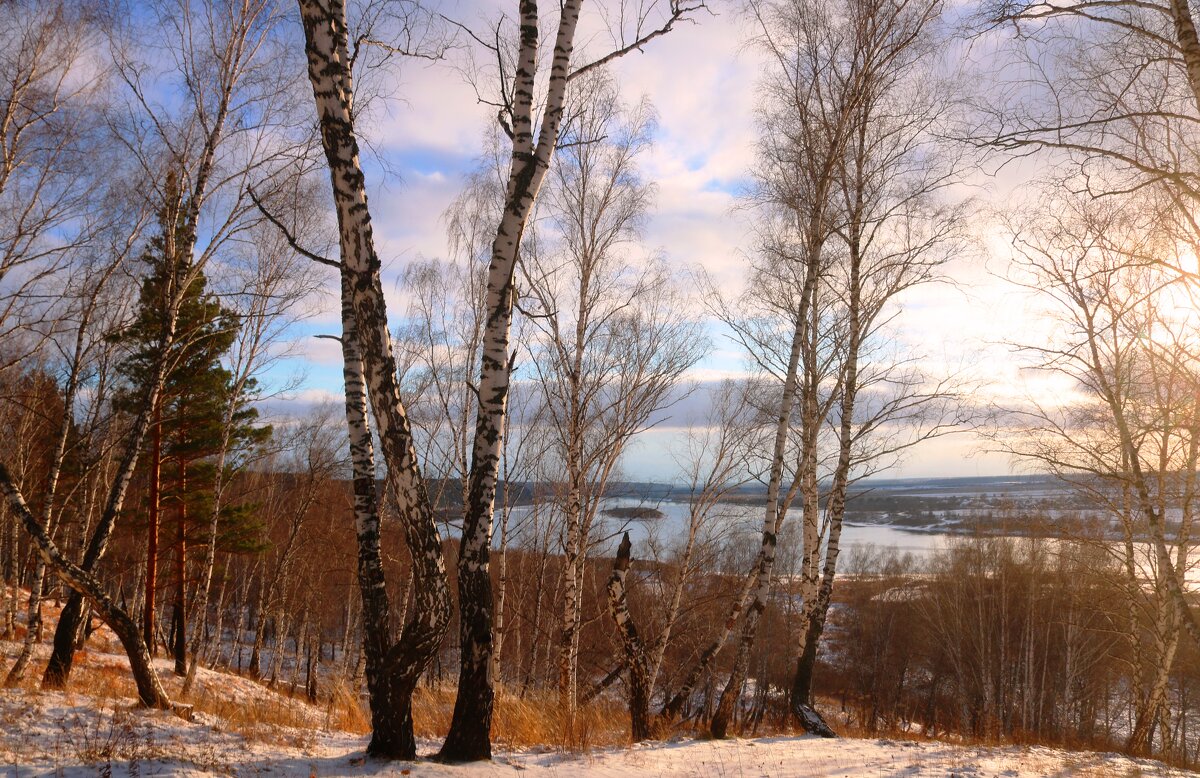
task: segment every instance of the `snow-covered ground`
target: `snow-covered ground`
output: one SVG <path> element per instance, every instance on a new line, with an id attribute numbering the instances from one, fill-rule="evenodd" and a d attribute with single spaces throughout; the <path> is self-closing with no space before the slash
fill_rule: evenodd
<path id="1" fill-rule="evenodd" d="M 951 776 L 967 777 L 1090 776 L 1109 778 L 1190 775 L 1155 762 L 1110 754 L 1071 752 L 1035 747 L 985 747 L 875 739 L 770 738 L 720 741 L 688 740 L 574 754 L 540 751 L 498 754 L 495 762 L 463 766 L 447 766 L 426 761 L 387 763 L 364 759 L 364 736 L 328 730 L 279 729 L 273 738 L 247 737 L 226 731 L 218 718 L 201 714 L 189 724 L 168 713 L 131 710 L 125 703 L 98 709 L 94 697 L 7 689 L 0 693 L 0 773 L 9 776 L 191 776 L 211 774 L 301 776 L 428 776 L 474 778 L 493 776 L 569 776 L 573 778 L 615 778 L 619 776 L 804 776 L 814 778 L 844 776 L 885 778 Z M 437 744 L 423 741 L 422 750 L 432 752 Z"/>
<path id="2" fill-rule="evenodd" d="M 68 692 L 42 692 L 36 688 L 49 648 L 39 644 L 27 678 L 19 688 L 0 689 L 0 776 L 131 776 L 266 775 L 316 778 L 328 776 L 554 776 L 590 778 L 625 776 L 768 776 L 886 778 L 1080 776 L 1111 778 L 1194 775 L 1159 763 L 1116 755 L 1016 746 L 983 747 L 937 742 L 779 737 L 724 741 L 684 740 L 571 754 L 545 749 L 498 753 L 494 762 L 464 766 L 446 766 L 427 761 L 388 763 L 364 759 L 365 735 L 338 729 L 348 725 L 333 702 L 313 706 L 245 677 L 201 669 L 188 701 L 196 705 L 194 721 L 185 721 L 170 713 L 135 709 L 127 663 L 113 635 L 102 627 L 78 656 Z M 156 663 L 169 692 L 179 699 L 182 681 L 171 674 L 169 661 L 160 657 Z M 0 641 L 0 676 L 6 672 L 21 647 L 16 641 Z M 419 751 L 432 754 L 439 744 L 424 740 Z M 48 603 L 44 614 L 52 625 L 58 610 Z"/>

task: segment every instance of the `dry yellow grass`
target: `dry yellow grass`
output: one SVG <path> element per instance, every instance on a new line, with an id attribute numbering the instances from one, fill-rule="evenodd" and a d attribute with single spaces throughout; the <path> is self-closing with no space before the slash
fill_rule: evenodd
<path id="1" fill-rule="evenodd" d="M 168 673 L 160 675 L 169 692 L 177 701 L 191 704 L 195 712 L 219 719 L 218 729 L 240 734 L 254 741 L 285 741 L 304 746 L 318 729 L 364 734 L 370 733 L 370 714 L 360 689 L 344 679 L 324 688 L 321 702 L 315 706 L 245 677 L 226 675 L 199 679 L 189 695 L 182 695 L 182 680 Z M 598 700 L 580 709 L 572 728 L 562 719 L 556 693 L 536 690 L 522 698 L 501 688 L 498 692 L 493 723 L 493 739 L 498 749 L 515 749 L 549 746 L 573 752 L 629 743 L 628 715 L 623 705 L 614 700 Z M 116 655 L 100 652 L 108 647 L 104 635 L 96 635 L 99 651 L 86 649 L 78 653 L 66 693 L 70 699 L 93 698 L 95 706 L 113 709 L 128 707 L 137 694 L 126 663 Z M 435 687 L 419 686 L 414 698 L 414 722 L 418 738 L 439 739 L 445 735 L 452 715 L 455 692 L 453 685 Z M 30 691 L 38 691 L 45 660 L 43 647 L 19 686 Z M 0 642 L 0 670 L 11 664 L 20 644 Z"/>
<path id="2" fill-rule="evenodd" d="M 556 694 L 552 692 L 531 692 L 523 698 L 500 687 L 497 692 L 492 731 L 493 744 L 499 750 L 517 750 L 537 746 L 550 746 L 572 752 L 585 752 L 592 748 L 627 744 L 629 740 L 628 714 L 623 706 L 610 700 L 598 700 L 578 710 L 574 727 L 570 727 L 560 713 L 561 708 Z M 449 726 L 453 710 L 455 691 L 452 686 L 431 688 L 419 687 L 414 697 L 414 726 L 417 736 L 433 739 L 443 738 Z"/>
<path id="3" fill-rule="evenodd" d="M 320 729 L 365 735 L 370 732 L 370 716 L 362 686 L 345 678 L 325 683 L 318 705 L 246 677 L 202 671 L 189 695 L 182 695 L 182 681 L 167 670 L 160 676 L 173 698 L 193 706 L 194 711 L 217 719 L 216 728 L 260 742 L 284 742 L 300 746 L 309 745 Z M 602 698 L 580 708 L 572 724 L 562 718 L 558 695 L 552 690 L 533 690 L 523 697 L 503 687 L 497 689 L 492 738 L 497 750 L 518 750 L 542 746 L 573 752 L 629 744 L 629 716 L 621 699 Z M 119 643 L 107 628 L 101 627 L 90 637 L 87 648 L 76 654 L 75 666 L 66 694 L 75 701 L 114 711 L 128 708 L 137 694 Z M 452 716 L 455 693 L 453 683 L 433 687 L 420 685 L 414 697 L 414 723 L 417 737 L 436 741 L 445 736 Z M 20 686 L 36 692 L 50 647 L 42 644 Z M 21 648 L 19 642 L 0 642 L 0 672 L 7 670 Z M 57 617 L 57 608 L 51 601 L 43 612 L 49 636 Z M 685 725 L 658 734 L 665 737 L 675 734 L 704 735 Z M 778 730 L 764 721 L 758 735 L 777 734 Z"/>
<path id="4" fill-rule="evenodd" d="M 369 710 L 362 700 L 358 689 L 344 680 L 339 680 L 328 690 L 329 698 L 324 704 L 324 725 L 326 729 L 367 735 L 371 730 L 371 722 Z"/>

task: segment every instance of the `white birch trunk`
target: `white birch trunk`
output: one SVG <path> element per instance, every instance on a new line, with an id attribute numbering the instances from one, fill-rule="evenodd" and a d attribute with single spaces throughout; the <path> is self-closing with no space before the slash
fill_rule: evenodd
<path id="1" fill-rule="evenodd" d="M 395 724 L 395 731 L 375 731 L 369 751 L 380 756 L 411 759 L 415 754 L 410 699 L 420 674 L 431 664 L 449 625 L 450 604 L 443 553 L 433 510 L 416 456 L 410 423 L 400 398 L 396 367 L 380 278 L 381 262 L 376 250 L 353 120 L 353 94 L 344 3 L 332 0 L 326 5 L 316 0 L 298 0 L 305 33 L 309 75 L 331 182 L 339 232 L 344 301 L 343 326 L 352 317 L 355 344 L 359 348 L 364 380 L 388 468 L 387 485 L 398 509 L 411 560 L 414 580 L 414 605 L 397 644 L 390 647 L 379 669 L 389 693 L 372 701 L 385 699 L 398 710 L 386 717 Z M 352 442 L 370 436 L 364 420 L 352 419 L 348 386 L 347 419 Z M 380 615 L 366 612 L 376 586 L 382 588 L 382 576 L 364 589 L 364 625 Z M 360 535 L 360 556 L 370 552 Z M 372 624 L 370 629 L 386 630 L 386 624 Z"/>

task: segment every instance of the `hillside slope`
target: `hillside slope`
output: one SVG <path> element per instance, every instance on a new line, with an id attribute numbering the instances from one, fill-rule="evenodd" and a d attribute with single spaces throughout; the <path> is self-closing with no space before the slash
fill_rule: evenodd
<path id="1" fill-rule="evenodd" d="M 1157 762 L 1116 755 L 1019 746 L 989 747 L 879 739 L 784 737 L 724 741 L 682 740 L 568 755 L 548 748 L 501 752 L 493 763 L 450 767 L 429 762 L 380 763 L 365 759 L 365 721 L 346 712 L 358 709 L 350 690 L 324 704 L 314 706 L 244 677 L 202 669 L 188 701 L 196 707 L 193 722 L 165 712 L 136 709 L 126 661 L 112 635 L 101 628 L 79 655 L 69 691 L 44 693 L 36 688 L 49 648 L 42 644 L 21 687 L 0 690 L 0 776 L 185 776 L 206 775 L 353 776 L 388 775 L 485 777 L 542 775 L 599 778 L 634 775 L 671 776 L 729 776 L 894 778 L 1078 776 L 1108 778 L 1193 775 Z M 0 676 L 7 672 L 21 647 L 17 641 L 0 641 Z M 178 697 L 182 681 L 171 674 L 169 660 L 159 658 L 158 667 L 169 692 Z M 57 610 L 48 602 L 45 615 L 51 630 Z M 420 742 L 424 753 L 436 752 L 437 742 Z"/>

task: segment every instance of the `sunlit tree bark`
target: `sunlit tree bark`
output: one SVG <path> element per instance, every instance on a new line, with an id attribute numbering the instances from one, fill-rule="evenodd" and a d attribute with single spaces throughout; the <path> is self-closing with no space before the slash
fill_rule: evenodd
<path id="1" fill-rule="evenodd" d="M 343 345 L 347 383 L 347 418 L 352 450 L 365 457 L 370 436 L 364 409 L 369 397 L 388 470 L 386 488 L 400 515 L 414 575 L 414 606 L 397 643 L 381 646 L 388 627 L 388 609 L 378 542 L 378 521 L 363 508 L 356 508 L 360 545 L 359 579 L 363 600 L 367 652 L 376 654 L 372 694 L 373 732 L 368 751 L 375 756 L 413 759 L 416 747 L 412 727 L 412 693 L 422 672 L 430 665 L 449 625 L 450 605 L 444 559 L 433 510 L 416 455 L 410 423 L 399 394 L 398 377 L 380 279 L 381 263 L 375 247 L 353 116 L 354 97 L 345 10 L 341 3 L 300 0 L 310 78 L 333 193 L 339 233 L 343 298 Z M 356 468 L 356 482 L 366 475 Z M 365 498 L 356 491 L 356 503 Z"/>
<path id="2" fill-rule="evenodd" d="M 669 32 L 678 21 L 703 8 L 703 3 L 668 2 L 655 22 L 654 8 L 639 8 L 635 29 L 629 39 L 621 29 L 618 36 L 624 45 L 580 67 L 572 58 L 583 0 L 567 0 L 560 4 L 545 96 L 536 97 L 537 62 L 543 18 L 536 0 L 520 0 L 518 7 L 518 39 L 512 72 L 499 73 L 502 86 L 498 107 L 500 122 L 512 143 L 503 206 L 488 267 L 485 300 L 487 326 L 481 344 L 481 368 L 477 385 L 479 400 L 459 557 L 460 651 L 459 685 L 451 726 L 440 755 L 451 762 L 490 758 L 490 731 L 494 692 L 491 675 L 494 606 L 489 561 L 498 467 L 502 453 L 512 356 L 509 342 L 515 296 L 515 272 L 525 230 L 559 142 L 569 82 Z M 568 676 L 569 693 L 564 696 L 568 718 L 574 710 L 574 688 Z M 507 60 L 498 43 L 492 49 L 502 66 Z"/>

